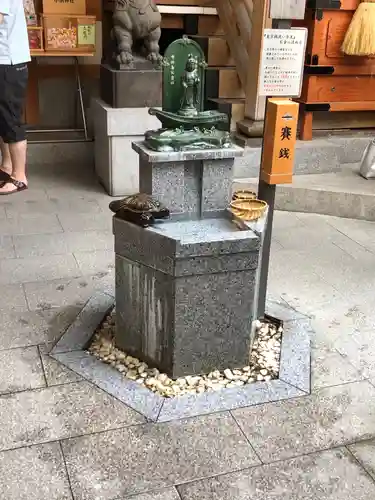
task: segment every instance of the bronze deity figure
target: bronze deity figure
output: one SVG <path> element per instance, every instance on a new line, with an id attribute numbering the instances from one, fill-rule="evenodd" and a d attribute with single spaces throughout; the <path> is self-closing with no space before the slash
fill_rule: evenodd
<path id="1" fill-rule="evenodd" d="M 187 116 L 193 116 L 198 114 L 199 96 L 199 89 L 200 79 L 198 69 L 198 65 L 196 59 L 190 54 L 187 60 L 186 64 L 185 69 L 181 78 L 181 84 L 183 89 L 181 101 L 181 107 L 179 111 L 179 114 Z"/>

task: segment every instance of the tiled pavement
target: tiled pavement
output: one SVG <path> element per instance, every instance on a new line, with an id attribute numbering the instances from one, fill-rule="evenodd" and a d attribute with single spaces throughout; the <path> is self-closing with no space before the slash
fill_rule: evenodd
<path id="1" fill-rule="evenodd" d="M 276 213 L 270 282 L 271 298 L 281 298 L 297 309 L 312 316 L 314 329 L 312 371 L 313 394 L 306 397 L 163 424 L 149 424 L 138 414 L 50 359 L 47 351 L 94 291 L 104 287 L 113 288 L 113 265 L 111 219 L 107 206 L 109 200 L 96 183 L 92 173 L 79 168 L 67 170 L 56 168 L 31 172 L 31 189 L 16 196 L 0 199 L 0 315 L 0 499 L 6 500 L 148 500 L 373 500 L 375 496 L 375 340 L 374 334 L 375 260 L 375 223 L 370 223 L 310 215 Z"/>

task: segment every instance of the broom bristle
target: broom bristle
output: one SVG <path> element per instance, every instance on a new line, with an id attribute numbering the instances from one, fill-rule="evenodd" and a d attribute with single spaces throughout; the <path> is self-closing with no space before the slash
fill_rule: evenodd
<path id="1" fill-rule="evenodd" d="M 366 2 L 362 2 L 357 9 L 354 15 L 345 37 L 342 47 L 342 51 L 347 55 L 366 56 L 375 55 L 375 0 L 367 0 Z"/>

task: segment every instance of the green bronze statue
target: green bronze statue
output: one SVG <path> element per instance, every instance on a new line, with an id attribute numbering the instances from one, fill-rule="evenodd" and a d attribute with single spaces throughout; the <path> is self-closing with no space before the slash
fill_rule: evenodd
<path id="1" fill-rule="evenodd" d="M 204 81 L 206 65 L 202 48 L 193 40 L 186 37 L 173 42 L 165 52 L 163 63 L 163 104 L 162 109 L 156 108 L 150 108 L 149 113 L 156 116 L 162 123 L 162 129 L 145 132 L 145 142 L 147 146 L 156 151 L 178 151 L 192 149 L 226 148 L 232 145 L 229 132 L 216 129 L 219 124 L 225 124 L 229 121 L 227 115 L 214 110 L 204 110 Z"/>
<path id="2" fill-rule="evenodd" d="M 182 115 L 187 116 L 197 116 L 198 114 L 199 97 L 198 94 L 198 86 L 200 82 L 200 79 L 198 71 L 198 66 L 197 62 L 193 56 L 189 53 L 188 61 L 187 59 L 185 70 L 181 78 L 181 83 L 183 91 L 181 102 L 181 108 L 178 112 Z"/>

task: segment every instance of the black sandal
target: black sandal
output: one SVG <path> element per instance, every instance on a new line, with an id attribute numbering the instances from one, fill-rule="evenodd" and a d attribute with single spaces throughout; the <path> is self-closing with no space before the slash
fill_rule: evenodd
<path id="1" fill-rule="evenodd" d="M 15 189 L 11 191 L 3 192 L 0 191 L 0 196 L 4 195 L 8 195 L 23 191 L 27 189 L 29 189 L 28 188 L 27 184 L 21 181 L 19 181 L 10 177 L 7 181 L 3 182 L 0 187 L 4 187 L 7 184 L 13 184 L 15 187 Z"/>
<path id="2" fill-rule="evenodd" d="M 11 178 L 10 174 L 9 174 L 6 172 L 0 169 L 0 182 L 9 182 L 9 181 Z"/>

